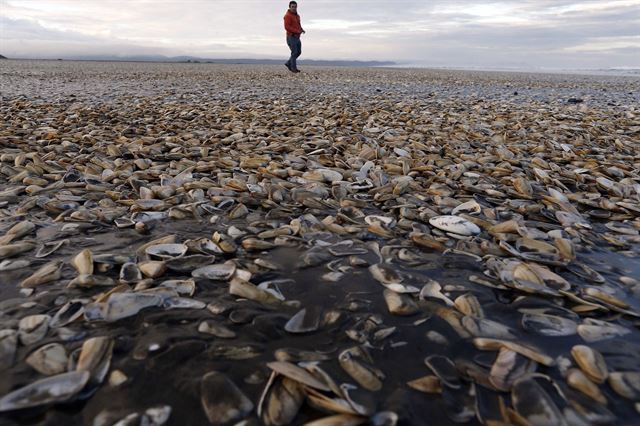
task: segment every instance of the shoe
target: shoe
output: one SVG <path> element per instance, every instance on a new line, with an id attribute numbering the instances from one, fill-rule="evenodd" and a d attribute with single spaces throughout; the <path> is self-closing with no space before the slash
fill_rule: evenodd
<path id="1" fill-rule="evenodd" d="M 292 72 L 296 73 L 300 73 L 301 71 L 298 69 L 293 69 Z"/>
<path id="2" fill-rule="evenodd" d="M 294 72 L 296 72 L 291 68 L 289 63 L 285 63 L 284 65 L 286 66 L 289 71 Z"/>

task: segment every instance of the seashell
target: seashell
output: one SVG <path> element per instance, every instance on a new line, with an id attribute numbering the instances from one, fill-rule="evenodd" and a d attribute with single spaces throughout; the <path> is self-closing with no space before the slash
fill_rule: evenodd
<path id="1" fill-rule="evenodd" d="M 329 391 L 331 390 L 327 384 L 319 380 L 306 370 L 291 363 L 279 361 L 267 363 L 267 366 L 277 373 L 289 378 L 290 379 L 315 389 L 323 391 Z"/>
<path id="2" fill-rule="evenodd" d="M 596 385 L 590 380 L 587 377 L 581 370 L 575 369 L 569 369 L 567 376 L 567 384 L 571 387 L 583 393 L 601 404 L 606 405 L 607 401 L 605 397 Z"/>
<path id="3" fill-rule="evenodd" d="M 114 372 L 113 370 L 109 376 L 108 381 L 108 382 L 110 386 L 115 387 L 119 386 L 124 383 L 128 380 L 128 378 L 122 371 L 118 370 L 114 370 Z"/>
<path id="4" fill-rule="evenodd" d="M 100 308 L 100 317 L 95 319 L 101 319 L 110 322 L 116 321 L 125 318 L 135 315 L 141 310 L 146 308 L 162 306 L 164 300 L 162 296 L 155 294 L 133 293 L 112 293 L 107 300 Z M 87 310 L 84 315 L 87 316 Z"/>
<path id="5" fill-rule="evenodd" d="M 522 317 L 521 324 L 524 329 L 532 333 L 548 336 L 568 336 L 576 334 L 578 325 L 576 322 L 570 319 L 548 314 L 526 313 Z"/>
<path id="6" fill-rule="evenodd" d="M 388 309 L 391 314 L 396 315 L 405 316 L 412 315 L 418 312 L 418 307 L 411 297 L 405 294 L 395 292 L 389 289 L 384 289 L 383 296 L 385 301 Z"/>
<path id="7" fill-rule="evenodd" d="M 464 316 L 461 320 L 462 327 L 475 337 L 486 337 L 500 339 L 513 339 L 516 337 L 513 330 L 501 323 L 483 318 L 479 318 L 468 316 Z"/>
<path id="8" fill-rule="evenodd" d="M 134 283 L 142 280 L 142 273 L 136 264 L 131 262 L 127 262 L 122 265 L 120 270 L 119 277 L 119 281 L 122 283 Z"/>
<path id="9" fill-rule="evenodd" d="M 44 338 L 48 331 L 51 317 L 47 315 L 30 315 L 21 319 L 19 323 L 19 331 L 18 335 L 21 343 L 26 346 L 39 341 Z"/>
<path id="10" fill-rule="evenodd" d="M 273 243 L 255 238 L 249 238 L 242 240 L 241 244 L 244 249 L 248 251 L 258 251 L 269 250 L 275 247 Z"/>
<path id="11" fill-rule="evenodd" d="M 15 256 L 29 251 L 33 249 L 36 245 L 30 242 L 23 242 L 19 243 L 9 244 L 4 245 L 0 245 L 0 260 Z"/>
<path id="12" fill-rule="evenodd" d="M 623 336 L 630 333 L 631 331 L 624 327 L 606 322 L 590 319 L 586 322 L 577 326 L 577 331 L 581 338 L 587 342 L 591 343 L 616 337 Z"/>
<path id="13" fill-rule="evenodd" d="M 528 360 L 517 353 L 503 346 L 499 351 L 498 355 L 491 367 L 489 378 L 490 383 L 499 390 L 507 392 L 511 390 L 514 382 L 535 370 L 535 363 Z"/>
<path id="14" fill-rule="evenodd" d="M 305 399 L 304 387 L 296 381 L 283 376 L 276 376 L 273 373 L 264 391 L 259 403 L 258 415 L 267 426 L 277 426 L 290 424 L 294 419 L 298 413 Z"/>
<path id="15" fill-rule="evenodd" d="M 320 318 L 321 310 L 313 308 L 303 308 L 286 322 L 284 327 L 287 332 L 292 333 L 309 333 L 318 330 L 320 323 Z"/>
<path id="16" fill-rule="evenodd" d="M 168 243 L 166 244 L 158 244 L 147 246 L 143 251 L 152 258 L 157 258 L 161 260 L 167 260 L 181 257 L 187 252 L 188 248 L 185 244 Z"/>
<path id="17" fill-rule="evenodd" d="M 87 339 L 82 345 L 76 367 L 76 371 L 86 371 L 90 373 L 89 383 L 93 386 L 97 386 L 101 384 L 106 376 L 110 366 L 114 344 L 113 338 L 104 337 L 96 337 Z"/>
<path id="18" fill-rule="evenodd" d="M 602 355 L 597 351 L 585 345 L 574 345 L 571 350 L 571 354 L 574 359 L 582 371 L 593 381 L 600 384 L 604 383 L 608 376 L 608 371 L 606 363 Z"/>
<path id="19" fill-rule="evenodd" d="M 551 366 L 555 365 L 554 359 L 535 348 L 511 341 L 498 339 L 479 337 L 473 339 L 474 346 L 481 350 L 498 350 L 502 348 L 509 349 L 530 359 L 546 366 Z"/>
<path id="20" fill-rule="evenodd" d="M 254 405 L 230 379 L 226 375 L 213 371 L 206 374 L 203 378 L 200 386 L 201 404 L 210 423 L 216 425 L 221 425 L 233 422 L 237 422 L 249 414 L 253 410 Z"/>
<path id="21" fill-rule="evenodd" d="M 325 417 L 305 423 L 305 426 L 357 426 L 362 424 L 367 421 L 366 417 L 359 416 L 350 414 L 338 414 L 334 415 Z"/>
<path id="22" fill-rule="evenodd" d="M 170 270 L 178 272 L 187 272 L 191 273 L 193 270 L 201 268 L 205 266 L 210 265 L 215 261 L 215 257 L 210 255 L 195 254 L 193 255 L 187 255 L 177 258 L 172 258 L 165 261 L 166 267 Z"/>
<path id="23" fill-rule="evenodd" d="M 454 305 L 462 314 L 478 318 L 484 318 L 484 313 L 482 308 L 477 298 L 471 293 L 466 293 L 454 299 Z"/>
<path id="24" fill-rule="evenodd" d="M 196 278 L 204 278 L 212 280 L 225 281 L 229 281 L 236 271 L 236 265 L 231 262 L 226 263 L 210 265 L 199 268 L 192 271 L 191 275 Z"/>
<path id="25" fill-rule="evenodd" d="M 35 255 L 36 258 L 43 258 L 48 256 L 54 253 L 64 245 L 69 243 L 69 239 L 63 239 L 63 240 L 44 243 L 40 246 Z"/>
<path id="26" fill-rule="evenodd" d="M 88 249 L 84 249 L 73 258 L 70 263 L 78 272 L 81 275 L 89 275 L 93 274 L 94 266 L 92 252 Z"/>
<path id="27" fill-rule="evenodd" d="M 481 230 L 478 226 L 459 216 L 437 216 L 429 219 L 429 223 L 433 226 L 444 231 L 463 236 L 471 236 L 480 234 Z"/>
<path id="28" fill-rule="evenodd" d="M 273 304 L 277 304 L 281 301 L 271 293 L 265 290 L 261 289 L 246 281 L 238 278 L 232 278 L 229 289 L 229 293 L 236 296 L 245 298 L 250 300 L 254 300 L 262 303 Z"/>
<path id="29" fill-rule="evenodd" d="M 15 330 L 9 329 L 0 330 L 0 371 L 12 366 L 14 361 L 15 355 L 17 348 L 18 338 L 18 334 Z"/>
<path id="30" fill-rule="evenodd" d="M 115 285 L 115 281 L 111 278 L 107 276 L 89 275 L 83 274 L 78 276 L 68 283 L 68 288 L 82 287 L 89 288 L 97 286 L 111 286 Z"/>
<path id="31" fill-rule="evenodd" d="M 343 178 L 342 174 L 336 171 L 329 169 L 316 169 L 303 173 L 302 178 L 313 181 L 332 183 L 337 182 L 342 180 Z"/>
<path id="32" fill-rule="evenodd" d="M 41 374 L 49 376 L 62 373 L 65 371 L 68 359 L 65 347 L 57 343 L 50 343 L 39 348 L 31 353 L 25 360 L 25 362 Z"/>
<path id="33" fill-rule="evenodd" d="M 461 387 L 460 378 L 453 362 L 444 356 L 438 355 L 432 355 L 424 359 L 425 364 L 430 368 L 440 381 L 444 385 L 450 388 L 457 389 Z"/>
<path id="34" fill-rule="evenodd" d="M 470 200 L 461 204 L 460 204 L 454 208 L 451 212 L 452 215 L 457 215 L 460 213 L 477 214 L 481 213 L 482 209 L 480 204 L 475 200 Z"/>
<path id="35" fill-rule="evenodd" d="M 345 350 L 338 355 L 338 360 L 343 370 L 348 374 L 359 384 L 364 388 L 370 391 L 377 391 L 382 389 L 382 381 L 385 377 L 381 371 L 373 367 L 362 362 L 358 358 L 364 357 L 364 351 L 357 347 Z"/>
<path id="36" fill-rule="evenodd" d="M 413 389 L 417 390 L 421 392 L 433 394 L 438 394 L 442 393 L 442 385 L 439 378 L 434 375 L 429 375 L 407 382 L 407 385 Z"/>
<path id="37" fill-rule="evenodd" d="M 157 278 L 165 274 L 167 268 L 165 262 L 161 261 L 145 261 L 137 265 L 141 273 L 145 276 L 151 278 Z"/>
<path id="38" fill-rule="evenodd" d="M 513 407 L 520 417 L 529 424 L 533 426 L 560 425 L 566 425 L 565 419 L 549 394 L 532 378 L 524 377 L 513 384 L 511 392 L 512 403 Z"/>
<path id="39" fill-rule="evenodd" d="M 31 233 L 35 230 L 36 226 L 35 224 L 27 220 L 16 223 L 15 225 L 8 229 L 4 236 L 0 237 L 0 246 L 8 244 L 12 241 L 18 239 Z"/>
<path id="40" fill-rule="evenodd" d="M 221 338 L 236 338 L 236 333 L 224 326 L 220 324 L 216 323 L 212 321 L 204 321 L 199 324 L 198 328 L 198 332 L 212 335 Z"/>
<path id="41" fill-rule="evenodd" d="M 61 276 L 61 270 L 64 262 L 57 260 L 59 261 L 53 261 L 44 265 L 35 272 L 30 276 L 25 279 L 20 283 L 20 287 L 25 288 L 31 288 L 39 285 L 58 280 Z"/>
<path id="42" fill-rule="evenodd" d="M 442 300 L 446 305 L 450 306 L 454 306 L 455 304 L 453 301 L 442 293 L 442 286 L 438 282 L 433 280 L 429 280 L 423 287 L 420 291 L 420 295 L 419 296 L 422 301 L 429 298 Z"/>
<path id="43" fill-rule="evenodd" d="M 73 371 L 38 380 L 24 387 L 18 389 L 0 398 L 0 412 L 17 410 L 36 407 L 49 404 L 67 401 L 77 394 L 85 385 L 89 379 L 89 373 L 85 371 Z"/>
<path id="44" fill-rule="evenodd" d="M 608 382 L 612 389 L 619 395 L 625 398 L 635 401 L 640 401 L 640 372 L 623 371 L 625 372 L 611 372 L 608 377 Z"/>
<path id="45" fill-rule="evenodd" d="M 0 264 L 0 272 L 5 272 L 24 268 L 32 264 L 29 260 L 19 259 L 20 260 L 4 259 Z"/>
<path id="46" fill-rule="evenodd" d="M 52 328 L 56 328 L 65 326 L 76 320 L 82 316 L 84 312 L 84 304 L 80 301 L 72 300 L 63 305 L 53 317 L 50 321 L 49 326 Z"/>
<path id="47" fill-rule="evenodd" d="M 400 293 L 416 293 L 421 291 L 414 286 L 402 284 L 402 278 L 392 267 L 382 264 L 370 265 L 369 270 L 374 279 L 375 279 L 388 289 Z"/>

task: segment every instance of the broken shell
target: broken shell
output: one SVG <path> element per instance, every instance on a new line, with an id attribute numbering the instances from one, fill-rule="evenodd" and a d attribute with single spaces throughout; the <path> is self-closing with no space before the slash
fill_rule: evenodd
<path id="1" fill-rule="evenodd" d="M 413 389 L 426 393 L 440 394 L 442 391 L 442 386 L 440 380 L 437 376 L 433 375 L 429 375 L 411 381 L 406 384 Z"/>
<path id="2" fill-rule="evenodd" d="M 418 307 L 411 297 L 405 294 L 398 293 L 389 289 L 385 289 L 383 293 L 384 299 L 387 305 L 389 312 L 394 315 L 398 315 L 405 316 L 412 315 L 418 312 Z"/>

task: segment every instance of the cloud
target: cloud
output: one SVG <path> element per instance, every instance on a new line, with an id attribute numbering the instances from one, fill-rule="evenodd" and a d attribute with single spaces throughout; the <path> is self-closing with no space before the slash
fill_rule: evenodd
<path id="1" fill-rule="evenodd" d="M 319 59 L 385 59 L 428 63 L 469 65 L 514 61 L 561 67 L 581 63 L 597 66 L 640 66 L 640 55 L 632 55 L 640 46 L 640 0 L 501 0 L 491 1 L 481 0 L 379 1 L 298 0 L 303 26 L 308 32 L 303 40 L 303 57 Z M 119 53 L 146 51 L 172 55 L 215 56 L 238 57 L 243 56 L 280 57 L 288 53 L 284 40 L 282 20 L 288 1 L 258 0 L 111 0 L 89 1 L 67 0 L 1 0 L 0 50 L 16 56 L 64 56 L 67 52 L 90 51 L 97 47 L 107 52 L 110 46 Z"/>

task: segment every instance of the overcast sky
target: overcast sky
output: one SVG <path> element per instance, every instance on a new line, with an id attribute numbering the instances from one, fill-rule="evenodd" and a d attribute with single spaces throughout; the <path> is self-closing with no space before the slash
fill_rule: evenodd
<path id="1" fill-rule="evenodd" d="M 504 1 L 456 0 L 371 0 L 298 0 L 299 10 L 306 33 L 303 37 L 303 59 L 390 60 L 436 66 L 506 66 L 575 68 L 640 67 L 640 0 L 508 0 Z M 187 55 L 208 58 L 283 58 L 289 54 L 284 40 L 283 17 L 288 1 L 252 0 L 0 0 L 0 54 L 10 57 L 33 58 L 65 58 L 83 55 Z"/>

